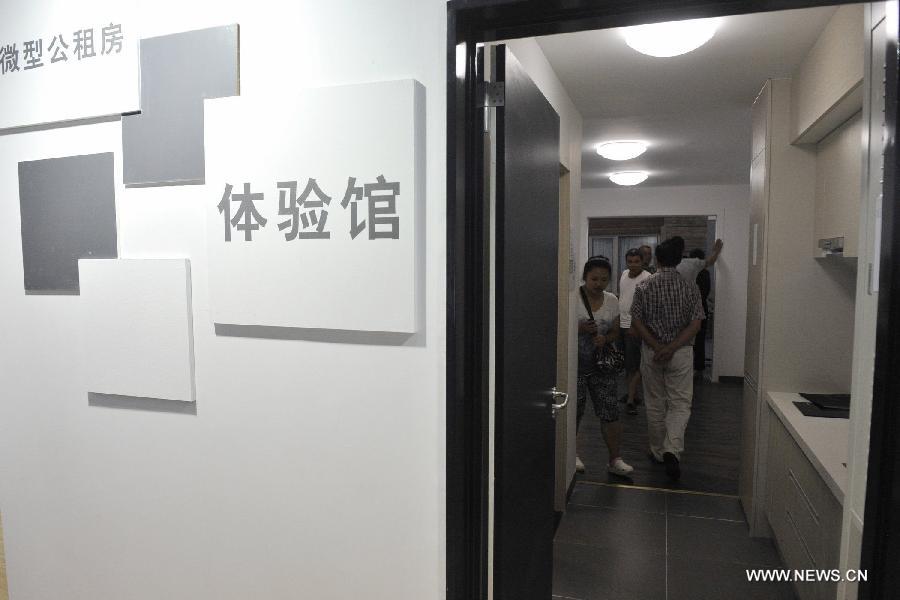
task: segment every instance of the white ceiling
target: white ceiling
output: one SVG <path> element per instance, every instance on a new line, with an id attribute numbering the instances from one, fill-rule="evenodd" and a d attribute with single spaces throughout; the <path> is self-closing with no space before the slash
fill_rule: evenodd
<path id="1" fill-rule="evenodd" d="M 619 29 L 582 32 L 542 37 L 537 41 L 584 120 L 582 187 L 618 187 L 607 179 L 612 170 L 649 170 L 652 176 L 640 186 L 668 186 L 748 183 L 750 155 L 750 105 L 767 78 L 789 77 L 813 44 L 836 8 L 829 7 L 725 17 L 712 41 L 694 51 L 678 57 L 656 58 L 640 54 L 626 45 Z M 595 144 L 612 139 L 638 139 L 650 142 L 650 149 L 636 160 L 610 161 L 595 154 Z"/>

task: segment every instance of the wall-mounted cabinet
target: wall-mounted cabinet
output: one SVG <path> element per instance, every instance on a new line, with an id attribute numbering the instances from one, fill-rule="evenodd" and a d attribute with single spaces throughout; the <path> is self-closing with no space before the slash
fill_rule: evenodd
<path id="1" fill-rule="evenodd" d="M 813 255 L 819 257 L 834 255 L 853 257 L 858 256 L 858 232 L 861 191 L 862 123 L 861 113 L 864 99 L 865 35 L 865 10 L 863 5 L 846 5 L 837 8 L 823 31 L 794 73 L 791 82 L 790 139 L 793 144 L 815 146 L 816 158 L 815 242 L 812 249 Z"/>
<path id="2" fill-rule="evenodd" d="M 863 134 L 862 114 L 861 110 L 819 142 L 816 147 L 815 228 L 815 241 L 814 256 L 825 256 L 832 253 L 834 248 L 842 248 L 842 257 L 858 257 L 858 237 L 862 183 Z M 822 240 L 834 240 L 831 248 L 823 247 L 829 244 Z"/>
<path id="3" fill-rule="evenodd" d="M 863 98 L 864 52 L 864 10 L 862 4 L 839 6 L 816 42 L 793 75 L 790 134 L 791 142 L 801 144 L 813 144 L 817 143 L 862 108 Z"/>

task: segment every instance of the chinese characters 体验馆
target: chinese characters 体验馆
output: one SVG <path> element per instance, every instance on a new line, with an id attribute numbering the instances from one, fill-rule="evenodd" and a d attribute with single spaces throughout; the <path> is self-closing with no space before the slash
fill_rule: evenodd
<path id="1" fill-rule="evenodd" d="M 400 225 L 397 209 L 397 199 L 400 193 L 400 182 L 387 182 L 383 175 L 378 175 L 375 182 L 358 185 L 356 177 L 349 177 L 340 207 L 345 210 L 350 209 L 349 237 L 353 240 L 368 230 L 368 239 L 399 239 Z M 285 241 L 301 239 L 331 239 L 332 232 L 328 227 L 329 209 L 333 199 L 323 191 L 315 178 L 309 178 L 299 195 L 297 181 L 280 181 L 276 183 L 279 199 L 278 215 L 287 218 L 277 224 L 278 230 L 284 232 Z M 264 192 L 251 192 L 251 183 L 245 182 L 241 192 L 235 192 L 232 184 L 226 183 L 223 195 L 217 206 L 218 212 L 223 215 L 225 242 L 232 242 L 232 231 L 244 232 L 244 241 L 253 242 L 253 232 L 266 227 L 268 220 L 259 212 L 256 203 L 264 200 Z M 361 212 L 359 204 L 365 205 Z"/>

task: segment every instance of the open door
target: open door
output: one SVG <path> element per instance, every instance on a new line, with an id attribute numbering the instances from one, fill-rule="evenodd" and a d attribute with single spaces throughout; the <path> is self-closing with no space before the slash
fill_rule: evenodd
<path id="1" fill-rule="evenodd" d="M 570 170 L 560 163 L 559 189 L 558 236 L 557 277 L 557 296 L 558 302 L 557 325 L 557 360 L 556 386 L 558 390 L 567 391 L 574 389 L 569 383 L 569 285 L 571 276 L 570 265 Z M 575 434 L 575 404 L 570 404 L 558 411 L 556 418 L 556 470 L 555 509 L 558 515 L 564 512 L 569 490 L 569 444 L 574 445 L 574 439 L 570 440 L 570 434 Z"/>
<path id="2" fill-rule="evenodd" d="M 554 530 L 555 431 L 554 402 L 563 403 L 551 393 L 556 384 L 557 336 L 557 269 L 559 189 L 559 117 L 506 46 L 496 46 L 492 72 L 495 81 L 505 83 L 505 98 L 496 115 L 496 384 L 494 597 L 498 600 L 549 600 L 552 589 L 552 541 Z"/>

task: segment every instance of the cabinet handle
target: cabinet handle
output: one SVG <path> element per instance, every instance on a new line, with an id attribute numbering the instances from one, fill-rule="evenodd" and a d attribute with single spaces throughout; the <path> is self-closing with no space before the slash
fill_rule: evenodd
<path id="1" fill-rule="evenodd" d="M 753 238 L 752 261 L 752 265 L 757 267 L 758 245 L 758 232 L 759 224 L 754 222 L 753 227 Z"/>
<path id="2" fill-rule="evenodd" d="M 807 495 L 797 480 L 795 475 L 790 467 L 788 470 L 788 476 L 794 485 L 807 506 L 817 525 L 821 525 L 821 520 L 817 511 Z"/>
<path id="3" fill-rule="evenodd" d="M 815 569 L 817 564 L 810 551 L 805 539 L 803 537 L 799 530 L 789 509 L 785 509 L 786 516 L 795 534 L 803 547 L 803 550 Z"/>

